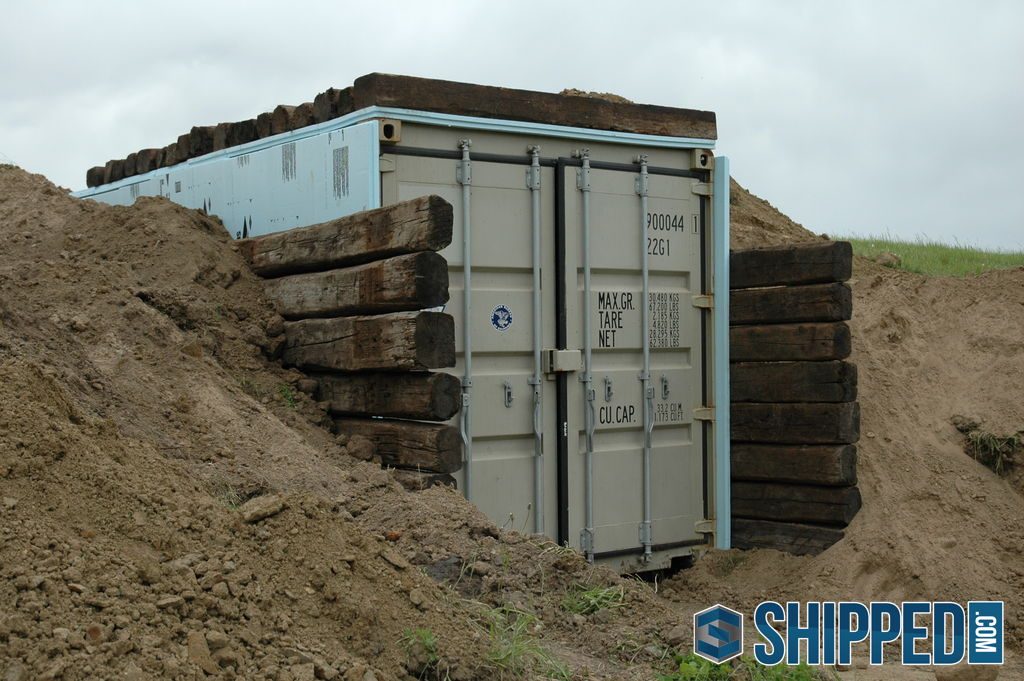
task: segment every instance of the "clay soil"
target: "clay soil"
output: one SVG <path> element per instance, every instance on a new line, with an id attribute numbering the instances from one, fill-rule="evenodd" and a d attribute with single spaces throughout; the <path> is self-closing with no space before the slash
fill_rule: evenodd
<path id="1" fill-rule="evenodd" d="M 718 601 L 743 609 L 765 598 L 1005 598 L 1011 653 L 1021 652 L 1024 573 L 1024 497 L 1014 485 L 967 456 L 952 416 L 970 416 L 995 433 L 1024 429 L 1024 271 L 1006 271 L 963 280 L 928 279 L 858 261 L 854 326 L 863 415 L 860 472 L 864 506 L 844 540 L 818 557 L 797 558 L 772 551 L 712 552 L 689 569 L 656 583 L 618 577 L 543 539 L 495 527 L 450 488 L 408 493 L 386 471 L 348 456 L 345 439 L 327 430 L 324 410 L 303 392 L 303 377 L 272 360 L 282 325 L 218 222 L 165 201 L 147 198 L 128 209 L 75 200 L 40 176 L 6 166 L 0 169 L 0 591 L 0 672 L 4 681 L 35 679 L 454 679 L 546 678 L 651 679 L 672 669 L 671 652 L 689 649 L 691 612 Z M 733 210 L 734 246 L 809 240 L 815 236 L 737 186 Z M 622 590 L 620 606 L 579 615 L 565 609 L 566 596 L 581 585 Z"/>

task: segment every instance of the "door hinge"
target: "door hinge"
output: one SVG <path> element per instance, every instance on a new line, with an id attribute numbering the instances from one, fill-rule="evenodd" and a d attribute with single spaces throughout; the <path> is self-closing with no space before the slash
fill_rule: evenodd
<path id="1" fill-rule="evenodd" d="M 707 183 L 694 183 L 691 187 L 692 193 L 701 196 L 711 196 L 711 185 Z"/>
<path id="2" fill-rule="evenodd" d="M 589 528 L 583 528 L 580 532 L 580 544 L 582 552 L 587 555 L 589 562 L 593 560 L 592 555 L 594 548 L 594 541 L 593 530 Z"/>
<path id="3" fill-rule="evenodd" d="M 472 144 L 471 139 L 460 139 L 459 146 L 462 152 L 462 155 L 456 168 L 456 180 L 459 185 L 469 186 L 472 185 L 472 165 L 469 150 Z"/>
<path id="4" fill-rule="evenodd" d="M 531 165 L 526 168 L 526 188 L 532 190 L 539 190 L 541 187 L 541 169 L 539 163 L 539 157 L 540 147 L 535 145 L 529 145 L 526 150 L 531 157 Z"/>
<path id="5" fill-rule="evenodd" d="M 638 538 L 641 545 L 646 546 L 653 543 L 652 536 L 652 526 L 650 521 L 641 521 L 638 526 Z"/>
<path id="6" fill-rule="evenodd" d="M 395 157 L 388 155 L 389 156 L 382 155 L 379 159 L 379 173 L 395 172 L 396 167 Z"/>
<path id="7" fill-rule="evenodd" d="M 692 303 L 694 307 L 704 309 L 713 309 L 714 300 L 713 295 L 707 294 L 709 295 L 695 295 L 692 299 Z"/>
<path id="8" fill-rule="evenodd" d="M 695 532 L 701 534 L 713 534 L 715 530 L 715 524 L 713 520 L 703 519 L 695 522 L 694 527 Z"/>
<path id="9" fill-rule="evenodd" d="M 699 407 L 694 409 L 694 420 L 703 421 L 714 421 L 715 411 L 714 407 Z"/>

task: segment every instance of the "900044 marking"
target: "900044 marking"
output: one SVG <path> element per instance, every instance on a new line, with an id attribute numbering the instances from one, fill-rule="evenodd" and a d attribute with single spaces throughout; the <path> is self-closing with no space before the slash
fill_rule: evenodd
<path id="1" fill-rule="evenodd" d="M 675 231 L 682 232 L 686 230 L 686 223 L 684 215 L 660 213 L 647 213 L 646 218 L 646 225 L 648 229 L 658 231 Z"/>

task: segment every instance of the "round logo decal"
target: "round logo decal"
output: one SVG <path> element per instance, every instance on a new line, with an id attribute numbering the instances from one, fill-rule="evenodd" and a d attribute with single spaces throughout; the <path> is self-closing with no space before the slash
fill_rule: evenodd
<path id="1" fill-rule="evenodd" d="M 507 306 L 502 304 L 495 307 L 491 314 L 491 323 L 494 328 L 501 332 L 507 331 L 513 325 L 513 316 L 511 311 Z"/>

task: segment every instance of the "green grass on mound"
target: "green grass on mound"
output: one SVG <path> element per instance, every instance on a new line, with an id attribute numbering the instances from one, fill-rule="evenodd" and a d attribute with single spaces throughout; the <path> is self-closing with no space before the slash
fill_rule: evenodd
<path id="1" fill-rule="evenodd" d="M 784 665 L 769 667 L 759 664 L 750 657 L 746 656 L 718 665 L 709 662 L 692 653 L 677 656 L 678 670 L 671 674 L 659 676 L 657 681 L 831 681 L 838 678 L 834 673 L 812 668 L 805 664 L 791 667 Z"/>
<path id="2" fill-rule="evenodd" d="M 851 242 L 855 254 L 874 259 L 884 253 L 892 253 L 900 259 L 899 268 L 921 274 L 939 276 L 963 276 L 977 274 L 990 270 L 1011 268 L 1024 266 L 1024 251 L 987 251 L 959 243 L 945 244 L 921 237 L 914 241 L 903 241 L 887 236 L 867 236 L 837 237 Z"/>

